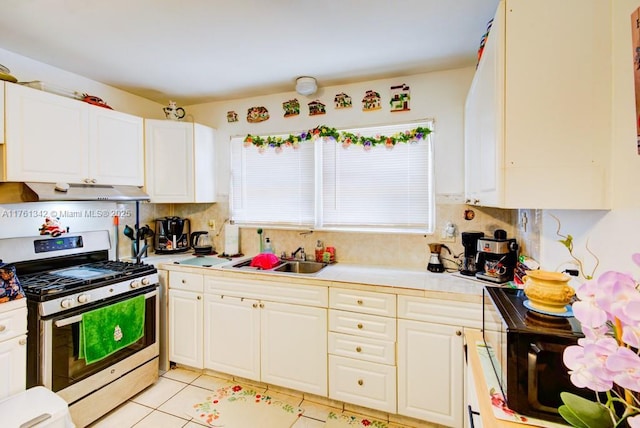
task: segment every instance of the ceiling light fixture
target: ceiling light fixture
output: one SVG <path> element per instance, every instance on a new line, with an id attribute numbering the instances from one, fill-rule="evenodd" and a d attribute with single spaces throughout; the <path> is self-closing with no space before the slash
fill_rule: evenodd
<path id="1" fill-rule="evenodd" d="M 303 76 L 296 79 L 296 85 L 295 89 L 298 94 L 307 96 L 315 93 L 317 89 L 316 78 Z"/>

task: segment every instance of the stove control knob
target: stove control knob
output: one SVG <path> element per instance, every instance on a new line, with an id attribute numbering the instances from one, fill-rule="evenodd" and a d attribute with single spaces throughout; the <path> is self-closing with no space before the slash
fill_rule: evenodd
<path id="1" fill-rule="evenodd" d="M 63 299 L 60 304 L 62 308 L 70 308 L 73 304 L 73 300 L 71 299 Z"/>
<path id="2" fill-rule="evenodd" d="M 149 278 L 146 277 L 141 280 L 142 285 L 149 285 L 150 281 Z"/>
<path id="3" fill-rule="evenodd" d="M 131 282 L 130 285 L 131 288 L 138 288 L 140 285 L 140 281 L 135 280 Z"/>
<path id="4" fill-rule="evenodd" d="M 77 301 L 82 304 L 85 303 L 87 303 L 89 300 L 89 296 L 85 294 L 82 294 L 77 297 Z"/>

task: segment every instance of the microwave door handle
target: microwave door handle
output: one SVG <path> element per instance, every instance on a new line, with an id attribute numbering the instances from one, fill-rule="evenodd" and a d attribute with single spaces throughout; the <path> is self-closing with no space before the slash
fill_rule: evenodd
<path id="1" fill-rule="evenodd" d="M 536 343 L 531 343 L 530 346 L 527 359 L 528 363 L 527 388 L 528 401 L 532 406 L 535 409 L 547 412 L 557 413 L 557 409 L 541 404 L 538 399 L 538 378 L 537 373 L 538 355 L 543 351 Z"/>

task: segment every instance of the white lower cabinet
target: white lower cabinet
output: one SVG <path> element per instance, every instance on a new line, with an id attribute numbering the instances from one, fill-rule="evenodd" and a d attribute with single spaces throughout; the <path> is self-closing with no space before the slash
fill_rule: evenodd
<path id="1" fill-rule="evenodd" d="M 168 306 L 169 342 L 169 358 L 171 362 L 182 364 L 195 368 L 203 369 L 203 313 L 204 309 L 203 292 L 203 276 L 198 274 L 175 272 L 169 272 L 169 302 Z"/>
<path id="2" fill-rule="evenodd" d="M 206 279 L 204 338 L 205 368 L 323 396 L 327 395 L 327 329 L 326 287 L 298 285 L 281 285 L 275 282 L 241 281 L 211 277 Z"/>
<path id="3" fill-rule="evenodd" d="M 391 413 L 396 413 L 396 316 L 396 295 L 347 289 L 331 288 L 329 296 L 329 398 Z"/>
<path id="4" fill-rule="evenodd" d="M 26 386 L 26 373 L 27 311 L 25 299 L 20 299 L 0 304 L 0 400 L 9 396 L 25 390 Z"/>

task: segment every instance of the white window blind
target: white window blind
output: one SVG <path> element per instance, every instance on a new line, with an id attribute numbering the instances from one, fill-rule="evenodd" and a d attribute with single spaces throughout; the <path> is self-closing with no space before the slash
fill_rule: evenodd
<path id="1" fill-rule="evenodd" d="M 379 144 L 366 150 L 362 145 L 352 145 L 346 148 L 332 139 L 324 138 L 300 143 L 297 149 L 285 147 L 278 153 L 272 146 L 261 151 L 254 146 L 244 147 L 243 138 L 236 138 L 231 140 L 231 216 L 239 224 L 295 226 L 332 230 L 400 231 L 424 233 L 433 233 L 434 211 L 433 155 L 431 135 L 416 142 L 399 142 L 392 149 Z M 419 127 L 434 128 L 431 122 L 342 130 L 363 136 L 392 135 Z"/>
<path id="2" fill-rule="evenodd" d="M 255 146 L 244 147 L 243 138 L 236 138 L 231 140 L 231 173 L 232 187 L 231 191 L 232 217 L 235 222 L 242 224 L 269 224 L 312 227 L 314 223 L 314 199 L 315 195 L 314 176 L 314 147 L 312 143 L 300 144 L 297 149 L 288 147 L 277 153 L 272 147 L 260 152 Z"/>
<path id="3" fill-rule="evenodd" d="M 379 144 L 366 150 L 363 146 L 350 145 L 347 149 L 326 138 L 322 145 L 322 195 L 321 226 L 325 228 L 336 228 L 345 227 L 365 229 L 399 229 L 431 232 L 433 220 L 433 180 L 432 151 L 430 137 L 411 143 L 398 143 L 392 149 Z M 416 124 L 389 126 L 345 131 L 364 136 L 391 135 L 416 127 Z M 419 125 L 432 128 L 432 123 Z"/>

